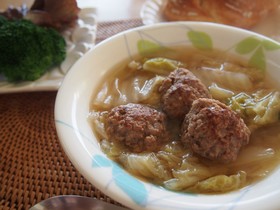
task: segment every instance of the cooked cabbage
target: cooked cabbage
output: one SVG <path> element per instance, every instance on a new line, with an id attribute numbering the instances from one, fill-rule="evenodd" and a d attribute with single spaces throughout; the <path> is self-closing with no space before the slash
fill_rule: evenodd
<path id="1" fill-rule="evenodd" d="M 254 67 L 244 66 L 243 65 L 231 62 L 226 62 L 224 63 L 223 64 L 223 70 L 225 71 L 236 72 L 243 73 L 249 76 L 250 80 L 254 83 L 257 83 L 263 81 L 265 77 L 265 75 L 264 71 L 261 70 Z"/>
<path id="2" fill-rule="evenodd" d="M 209 91 L 213 98 L 217 100 L 224 101 L 222 102 L 226 101 L 234 95 L 234 92 L 227 89 L 222 88 L 217 85 L 216 83 L 212 83 L 210 87 L 209 85 Z"/>
<path id="3" fill-rule="evenodd" d="M 143 153 L 139 154 L 127 153 L 122 153 L 119 158 L 120 163 L 130 172 L 134 174 L 139 176 L 140 175 L 144 177 L 154 181 L 157 182 L 170 179 L 171 175 L 169 169 L 164 166 L 156 155 L 156 154 L 152 152 L 150 153 Z"/>
<path id="4" fill-rule="evenodd" d="M 139 102 L 141 103 L 153 105 L 155 106 L 159 104 L 160 99 L 160 95 L 158 91 L 158 89 L 164 79 L 164 77 L 160 76 L 155 76 L 155 77 L 151 79 L 146 81 L 145 83 L 139 91 Z"/>
<path id="5" fill-rule="evenodd" d="M 89 113 L 88 118 L 88 119 L 90 123 L 94 129 L 97 135 L 102 139 L 107 139 L 108 137 L 105 131 L 104 123 L 105 121 L 105 117 L 107 114 L 107 112 L 99 112 L 93 111 Z"/>
<path id="6" fill-rule="evenodd" d="M 275 91 L 277 92 L 271 92 L 263 97 L 259 99 L 253 108 L 253 112 L 257 113 L 256 114 L 254 121 L 256 124 L 263 125 L 274 123 L 278 121 L 279 120 L 280 106 L 280 96 L 279 92 Z M 256 95 L 256 99 L 259 95 L 259 94 L 258 92 Z"/>
<path id="7" fill-rule="evenodd" d="M 110 157 L 118 162 L 127 170 L 131 173 L 161 185 L 170 190 L 179 191 L 187 191 L 191 188 L 192 190 L 196 189 L 200 189 L 202 193 L 215 192 L 226 192 L 240 187 L 244 180 L 242 174 L 234 175 L 228 177 L 224 175 L 216 175 L 219 173 L 225 173 L 223 167 L 218 166 L 210 169 L 207 165 L 201 163 L 199 159 L 190 155 L 187 151 L 180 143 L 175 141 L 164 146 L 160 152 L 141 153 L 137 154 L 128 152 L 123 148 L 121 146 L 103 139 L 101 145 L 102 150 Z M 240 182 L 238 182 L 238 178 L 240 178 Z"/>
<path id="8" fill-rule="evenodd" d="M 258 128 L 258 127 L 270 124 L 275 123 L 279 120 L 280 106 L 280 93 L 277 91 L 265 90 L 261 90 L 251 95 L 243 92 L 236 95 L 230 98 L 228 105 L 235 111 L 240 114 L 240 115 L 251 128 L 252 129 Z"/>
<path id="9" fill-rule="evenodd" d="M 220 59 L 202 56 L 200 59 L 201 59 L 199 67 L 197 67 L 197 63 L 195 61 L 194 68 L 194 69 L 213 70 L 217 71 L 226 72 L 239 73 L 246 74 L 251 81 L 255 84 L 264 80 L 265 76 L 264 71 L 261 70 L 254 67 L 250 67 L 239 62 L 238 61 L 234 62 L 228 62 L 223 59 L 220 60 Z"/>
<path id="10" fill-rule="evenodd" d="M 156 74 L 163 75 L 167 75 L 172 71 L 180 67 L 184 67 L 185 65 L 182 63 L 178 61 L 166 58 L 158 57 L 154 58 L 152 58 L 145 61 L 143 65 L 143 70 L 151 72 Z"/>
<path id="11" fill-rule="evenodd" d="M 91 107 L 95 109 L 100 109 L 100 108 L 108 110 L 116 106 L 129 103 L 144 103 L 154 105 L 159 104 L 160 96 L 158 92 L 158 89 L 164 78 L 165 77 L 159 76 L 155 76 L 151 78 L 143 75 L 140 75 L 134 78 L 132 77 L 127 78 L 125 82 L 118 78 L 112 81 L 108 81 L 102 86 L 100 90 L 97 94 L 95 100 L 92 101 Z"/>
<path id="12" fill-rule="evenodd" d="M 186 157 L 188 158 L 183 158 L 181 164 L 180 168 L 172 170 L 173 179 L 166 180 L 164 183 L 164 187 L 168 189 L 178 191 L 185 190 L 190 187 L 194 185 L 198 182 L 214 175 L 215 173 L 216 172 L 210 170 L 210 168 L 200 163 L 200 162 L 197 158 L 193 157 Z"/>
<path id="13" fill-rule="evenodd" d="M 182 158 L 186 157 L 188 153 L 188 150 L 183 147 L 181 143 L 177 141 L 173 141 L 165 145 L 161 150 L 156 153 L 162 164 L 163 164 L 170 169 L 176 169 L 180 168 L 182 162 Z"/>
<path id="14" fill-rule="evenodd" d="M 203 67 L 203 68 L 191 71 L 207 86 L 212 85 L 210 84 L 215 83 L 219 86 L 223 88 L 237 91 L 242 90 L 248 91 L 253 89 L 253 84 L 249 77 L 249 76 L 244 73 L 236 72 L 224 71 L 218 70 L 220 69 L 215 69 Z"/>
<path id="15" fill-rule="evenodd" d="M 246 182 L 246 173 L 242 171 L 241 171 L 237 173 L 238 174 L 228 176 L 226 175 L 219 175 L 211 177 L 205 180 L 198 182 L 193 188 L 192 186 L 192 191 L 196 192 L 209 193 L 222 193 L 235 190 L 240 188 L 244 186 Z"/>

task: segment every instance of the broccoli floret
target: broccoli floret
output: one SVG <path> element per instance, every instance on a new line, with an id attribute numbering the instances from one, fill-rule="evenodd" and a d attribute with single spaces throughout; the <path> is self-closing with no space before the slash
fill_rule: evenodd
<path id="1" fill-rule="evenodd" d="M 0 71 L 4 74 L 8 81 L 13 82 L 24 80 L 34 81 L 43 75 L 51 67 L 60 63 L 65 59 L 66 53 L 66 43 L 63 37 L 58 32 L 53 29 L 40 27 L 27 20 L 17 20 L 13 21 L 8 21 L 0 25 Z"/>
<path id="2" fill-rule="evenodd" d="M 0 27 L 7 22 L 7 21 L 5 17 L 0 15 Z"/>

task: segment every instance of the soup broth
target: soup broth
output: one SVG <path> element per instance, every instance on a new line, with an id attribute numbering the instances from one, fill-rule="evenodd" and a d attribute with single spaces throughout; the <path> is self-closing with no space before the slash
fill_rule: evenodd
<path id="1" fill-rule="evenodd" d="M 99 139 L 102 150 L 112 159 L 124 167 L 127 171 L 141 179 L 164 187 L 170 190 L 203 193 L 223 193 L 242 188 L 262 179 L 269 175 L 280 163 L 280 124 L 278 119 L 280 108 L 280 98 L 278 90 L 272 86 L 261 70 L 248 66 L 245 61 L 238 57 L 219 51 L 203 52 L 190 48 L 174 47 L 171 51 L 161 52 L 150 57 L 138 57 L 133 61 L 127 60 L 114 67 L 104 78 L 100 83 L 98 91 L 94 93 L 91 101 L 89 119 L 93 130 Z M 159 86 L 163 80 L 170 72 L 179 67 L 186 68 L 195 74 L 208 88 L 212 97 L 227 105 L 241 116 L 251 131 L 250 143 L 242 148 L 236 161 L 226 164 L 220 163 L 197 156 L 187 147 L 182 144 L 179 139 L 180 133 L 180 122 L 173 119 L 168 121 L 168 128 L 172 134 L 169 141 L 158 150 L 135 153 L 125 146 L 108 139 L 104 126 L 108 112 L 113 108 L 122 104 L 135 103 L 144 104 L 161 111 L 160 98 L 158 91 Z"/>

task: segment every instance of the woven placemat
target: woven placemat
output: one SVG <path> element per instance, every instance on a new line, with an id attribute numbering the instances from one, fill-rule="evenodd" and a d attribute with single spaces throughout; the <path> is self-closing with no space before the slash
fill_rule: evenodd
<path id="1" fill-rule="evenodd" d="M 63 151 L 58 139 L 55 128 L 54 119 L 54 107 L 56 92 L 36 92 L 32 93 L 5 94 L 0 95 L 0 197 L 0 210 L 11 210 L 28 209 L 35 204 L 40 201 L 56 195 L 61 195 L 72 194 L 92 197 L 112 203 L 118 203 L 103 194 L 86 180 L 83 177 L 73 166 Z"/>
<path id="2" fill-rule="evenodd" d="M 97 43 L 120 32 L 143 25 L 143 23 L 141 19 L 132 19 L 128 20 L 124 20 L 112 21 L 102 22 L 97 25 L 97 29 L 96 42 Z"/>
<path id="3" fill-rule="evenodd" d="M 54 120 L 54 108 L 56 91 L 53 92 L 36 92 L 22 93 L 0 94 L 0 210 L 27 210 L 32 206 L 41 201 L 53 196 L 60 195 L 78 195 L 96 198 L 114 204 L 121 205 L 109 197 L 105 195 L 88 182 L 74 167 L 64 152 L 61 146 L 56 132 Z M 141 20 L 126 20 L 122 21 L 101 23 L 98 27 L 97 42 L 126 29 L 142 25 Z"/>

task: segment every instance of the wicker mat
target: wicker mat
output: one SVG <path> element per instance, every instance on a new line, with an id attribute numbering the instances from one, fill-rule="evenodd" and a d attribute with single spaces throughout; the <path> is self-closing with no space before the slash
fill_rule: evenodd
<path id="1" fill-rule="evenodd" d="M 140 26 L 144 25 L 143 24 L 141 19 L 133 19 L 129 20 L 124 20 L 114 21 L 102 22 L 98 24 L 97 29 L 97 34 L 96 43 L 98 43 L 103 40 L 116 34 L 123 31 Z"/>
<path id="2" fill-rule="evenodd" d="M 26 210 L 37 203 L 52 196 L 72 194 L 93 197 L 111 203 L 121 205 L 102 193 L 87 181 L 73 166 L 68 158 L 63 151 L 57 136 L 54 121 L 54 107 L 56 92 L 34 92 L 26 93 L 0 94 L 0 210 Z M 112 22 L 104 24 L 105 29 L 99 26 L 99 34 L 97 34 L 97 42 L 120 31 L 143 24 L 138 19 L 131 21 L 119 21 L 115 26 Z"/>

